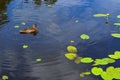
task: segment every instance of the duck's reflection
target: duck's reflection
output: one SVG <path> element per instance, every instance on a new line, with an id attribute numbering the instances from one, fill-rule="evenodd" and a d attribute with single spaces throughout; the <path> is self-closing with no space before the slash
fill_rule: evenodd
<path id="1" fill-rule="evenodd" d="M 56 0 L 44 0 L 46 4 L 51 5 L 56 3 L 58 1 Z"/>
<path id="2" fill-rule="evenodd" d="M 42 1 L 43 0 L 33 0 L 36 5 L 41 5 Z"/>

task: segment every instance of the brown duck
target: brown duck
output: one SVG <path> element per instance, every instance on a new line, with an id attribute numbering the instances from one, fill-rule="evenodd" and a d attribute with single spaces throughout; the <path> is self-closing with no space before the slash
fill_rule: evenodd
<path id="1" fill-rule="evenodd" d="M 32 34 L 33 32 L 33 34 L 36 33 L 37 33 L 37 25 L 35 24 L 33 24 L 32 27 L 26 28 L 22 30 L 20 30 L 20 33 L 27 34 Z"/>

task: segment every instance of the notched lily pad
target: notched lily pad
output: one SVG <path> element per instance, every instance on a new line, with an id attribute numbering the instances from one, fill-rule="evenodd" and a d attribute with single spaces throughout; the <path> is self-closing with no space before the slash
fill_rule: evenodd
<path id="1" fill-rule="evenodd" d="M 91 69 L 92 74 L 96 75 L 97 76 L 102 74 L 103 70 L 102 68 L 94 67 Z"/>

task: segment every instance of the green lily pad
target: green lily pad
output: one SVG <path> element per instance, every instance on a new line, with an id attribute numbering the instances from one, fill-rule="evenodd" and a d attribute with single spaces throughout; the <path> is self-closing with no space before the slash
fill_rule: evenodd
<path id="1" fill-rule="evenodd" d="M 120 51 L 115 51 L 114 55 L 115 53 L 115 55 L 120 57 Z"/>
<path id="2" fill-rule="evenodd" d="M 41 58 L 37 58 L 36 61 L 37 62 L 41 62 L 43 60 Z"/>
<path id="3" fill-rule="evenodd" d="M 84 77 L 86 75 L 90 75 L 92 73 L 90 72 L 82 72 L 81 74 L 80 72 L 80 77 Z"/>
<path id="4" fill-rule="evenodd" d="M 86 40 L 90 39 L 90 37 L 88 35 L 84 34 L 83 33 L 80 37 L 81 39 Z"/>
<path id="5" fill-rule="evenodd" d="M 74 46 L 68 46 L 67 49 L 68 52 L 72 53 L 76 53 L 77 52 L 77 48 Z"/>
<path id="6" fill-rule="evenodd" d="M 67 53 L 66 52 L 65 57 L 70 60 L 74 60 L 77 56 L 77 54 L 75 53 Z"/>
<path id="7" fill-rule="evenodd" d="M 17 25 L 15 26 L 14 27 L 14 28 L 18 28 L 21 27 Z"/>
<path id="8" fill-rule="evenodd" d="M 23 45 L 23 47 L 24 49 L 28 48 L 28 45 Z"/>
<path id="9" fill-rule="evenodd" d="M 118 33 L 113 33 L 110 35 L 116 38 L 120 38 L 120 34 Z"/>
<path id="10" fill-rule="evenodd" d="M 113 80 L 113 77 L 106 72 L 102 72 L 101 77 L 105 80 Z"/>
<path id="11" fill-rule="evenodd" d="M 105 60 L 101 59 L 97 59 L 93 62 L 95 62 L 95 64 L 100 65 L 107 65 L 109 63 Z"/>
<path id="12" fill-rule="evenodd" d="M 102 74 L 103 70 L 102 68 L 94 67 L 91 69 L 92 74 L 96 75 L 97 76 Z"/>
<path id="13" fill-rule="evenodd" d="M 91 57 L 84 57 L 86 58 L 82 58 L 81 61 L 83 63 L 90 63 L 94 61 Z"/>
<path id="14" fill-rule="evenodd" d="M 77 57 L 74 62 L 77 64 L 80 64 L 82 57 Z"/>
<path id="15" fill-rule="evenodd" d="M 97 17 L 105 17 L 111 15 L 108 13 L 106 14 L 95 14 L 92 16 Z"/>
<path id="16" fill-rule="evenodd" d="M 7 75 L 3 75 L 2 78 L 2 80 L 7 80 L 8 78 L 8 76 Z"/>
<path id="17" fill-rule="evenodd" d="M 120 18 L 120 15 L 117 15 L 117 18 Z"/>
<path id="18" fill-rule="evenodd" d="M 120 59 L 120 51 L 115 51 L 114 54 L 107 55 L 111 58 L 116 59 Z"/>
<path id="19" fill-rule="evenodd" d="M 120 26 L 120 23 L 114 23 L 115 26 Z"/>
<path id="20" fill-rule="evenodd" d="M 102 60 L 107 62 L 110 63 L 114 63 L 116 61 L 114 59 L 108 58 L 103 58 Z"/>

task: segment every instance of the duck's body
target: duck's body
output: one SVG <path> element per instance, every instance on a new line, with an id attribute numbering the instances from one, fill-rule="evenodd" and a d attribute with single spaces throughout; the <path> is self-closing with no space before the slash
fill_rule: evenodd
<path id="1" fill-rule="evenodd" d="M 21 30 L 20 29 L 20 33 L 29 34 L 33 33 L 37 33 L 37 25 L 35 24 L 34 23 L 32 27 Z"/>

